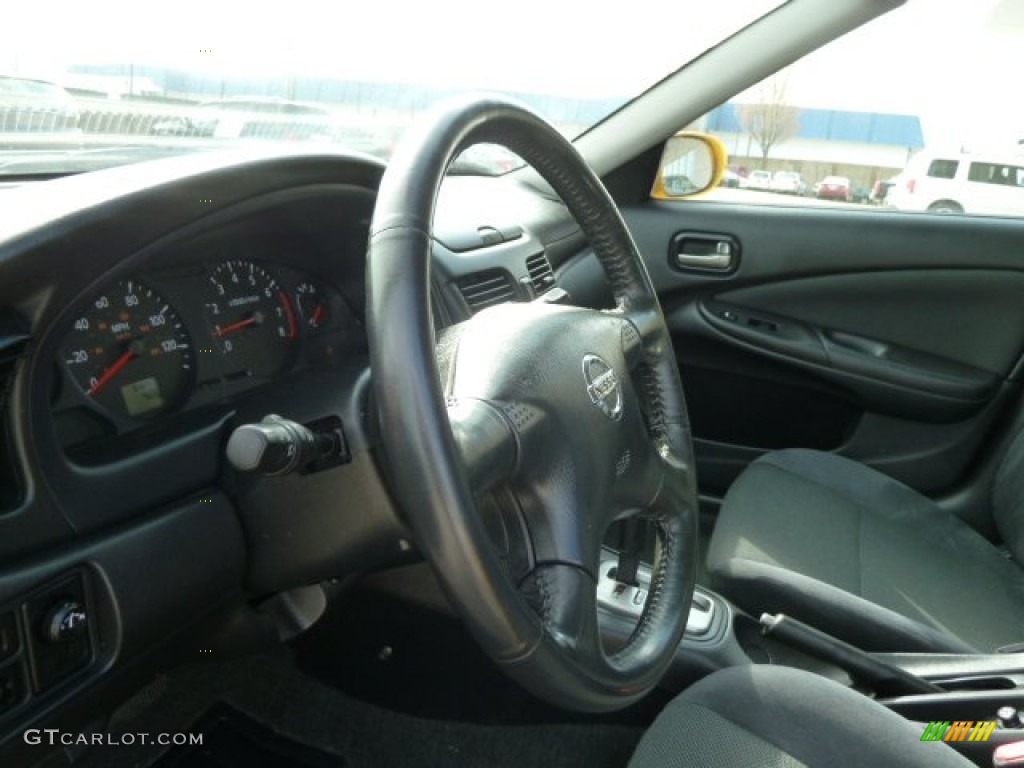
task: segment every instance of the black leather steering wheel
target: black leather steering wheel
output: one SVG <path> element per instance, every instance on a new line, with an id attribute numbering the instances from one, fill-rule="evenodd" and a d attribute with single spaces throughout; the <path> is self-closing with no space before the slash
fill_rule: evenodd
<path id="1" fill-rule="evenodd" d="M 648 272 L 611 197 L 571 144 L 537 115 L 500 97 L 476 97 L 450 102 L 413 127 L 398 146 L 380 185 L 369 241 L 367 284 L 371 365 L 392 489 L 420 547 L 475 638 L 494 661 L 534 693 L 558 705 L 585 711 L 606 711 L 626 706 L 646 694 L 662 677 L 682 638 L 695 580 L 698 509 L 693 454 L 686 408 L 669 334 Z M 435 337 L 430 304 L 431 221 L 445 170 L 462 149 L 482 141 L 503 145 L 531 164 L 563 200 L 595 250 L 616 300 L 616 310 L 598 311 L 537 301 L 492 307 Z M 659 543 L 647 605 L 628 643 L 614 654 L 604 651 L 597 626 L 596 583 L 602 540 L 610 523 L 630 515 L 646 515 L 654 521 Z"/>

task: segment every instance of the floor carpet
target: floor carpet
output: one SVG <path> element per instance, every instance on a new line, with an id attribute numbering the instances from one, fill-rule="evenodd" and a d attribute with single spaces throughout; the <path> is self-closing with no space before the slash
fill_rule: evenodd
<path id="1" fill-rule="evenodd" d="M 215 752 L 209 756 L 190 753 L 198 762 L 165 763 L 169 766 L 233 768 L 237 763 L 209 761 L 232 758 L 231 745 L 253 758 L 246 765 L 314 766 L 333 765 L 342 768 L 378 768 L 385 766 L 475 768 L 522 768 L 526 766 L 550 766 L 554 768 L 611 768 L 625 765 L 643 731 L 641 727 L 601 724 L 488 725 L 422 718 L 377 707 L 354 698 L 297 671 L 289 655 L 281 654 L 218 664 L 191 665 L 159 679 L 150 690 L 142 692 L 147 705 L 128 704 L 124 709 L 132 715 L 114 720 L 109 732 L 198 733 L 209 734 Z M 159 758 L 176 759 L 175 752 L 164 754 L 154 746 L 95 747 L 78 765 L 89 768 L 154 765 Z M 226 724 L 216 722 L 225 705 L 245 717 Z M 244 730 L 243 720 L 251 720 L 259 731 Z M 298 754 L 303 746 L 316 751 Z"/>

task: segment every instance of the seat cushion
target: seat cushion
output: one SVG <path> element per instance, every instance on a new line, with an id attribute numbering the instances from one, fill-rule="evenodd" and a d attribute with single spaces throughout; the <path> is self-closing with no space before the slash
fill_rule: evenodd
<path id="1" fill-rule="evenodd" d="M 997 472 L 993 494 L 993 516 L 1000 534 L 1005 542 L 1019 562 L 1024 562 L 1024 429 L 1021 429 L 1011 441 L 1004 455 Z"/>
<path id="2" fill-rule="evenodd" d="M 848 766 L 960 767 L 973 765 L 943 742 L 921 742 L 924 725 L 909 722 L 875 702 L 840 685 L 806 672 L 783 667 L 750 666 L 730 668 L 713 674 L 688 689 L 669 704 L 641 740 L 630 763 L 630 768 L 680 768 L 691 766 L 750 768 L 795 768 L 799 766 L 825 766 L 833 768 Z"/>
<path id="3" fill-rule="evenodd" d="M 753 615 L 783 612 L 869 651 L 994 651 L 998 647 L 1024 641 L 1024 572 L 977 532 L 918 493 L 873 469 L 829 453 L 788 449 L 766 455 L 747 468 L 727 494 L 710 544 L 707 563 L 712 586 Z"/>

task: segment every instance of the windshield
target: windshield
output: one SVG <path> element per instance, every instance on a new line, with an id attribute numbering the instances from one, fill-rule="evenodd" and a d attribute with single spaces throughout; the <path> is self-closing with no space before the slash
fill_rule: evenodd
<path id="1" fill-rule="evenodd" d="M 614 13 L 599 13 L 591 2 L 527 0 L 500 11 L 469 1 L 338 3 L 333 0 L 295 0 L 281 4 L 182 1 L 171 6 L 145 6 L 121 0 L 98 0 L 75 5 L 17 4 L 5 10 L 5 42 L 0 48 L 0 175 L 77 172 L 166 155 L 260 142 L 317 142 L 387 157 L 410 120 L 437 101 L 460 91 L 498 91 L 518 98 L 573 137 L 689 60 L 779 4 L 779 0 L 690 1 L 670 8 L 659 0 L 639 0 Z M 514 167 L 518 159 L 500 148 L 478 147 L 461 161 L 469 172 L 498 173 Z M 663 23 L 667 12 L 675 17 L 672 24 Z"/>

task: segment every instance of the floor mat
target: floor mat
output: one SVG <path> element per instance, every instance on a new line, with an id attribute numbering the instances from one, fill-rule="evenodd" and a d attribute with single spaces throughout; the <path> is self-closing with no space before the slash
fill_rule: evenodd
<path id="1" fill-rule="evenodd" d="M 368 704 L 298 671 L 290 657 L 284 653 L 223 662 L 182 667 L 167 675 L 159 696 L 106 729 L 112 733 L 196 733 L 202 727 L 217 746 L 203 763 L 194 751 L 186 758 L 148 746 L 97 747 L 85 755 L 75 768 L 112 768 L 151 766 L 162 768 L 234 768 L 239 765 L 302 768 L 327 765 L 349 768 L 522 768 L 526 766 L 549 766 L 553 768 L 623 768 L 643 733 L 643 728 L 593 722 L 585 724 L 489 725 L 417 717 Z M 216 720 L 218 702 L 224 702 L 245 721 L 255 722 L 257 738 L 249 731 L 238 734 L 234 715 L 227 723 Z M 270 742 L 259 741 L 268 734 L 273 737 Z M 212 707 L 214 720 L 206 720 Z M 162 762 L 176 756 L 179 762 Z"/>
<path id="2" fill-rule="evenodd" d="M 380 707 L 418 717 L 484 725 L 598 724 L 647 727 L 672 697 L 670 693 L 656 690 L 642 701 L 622 711 L 605 715 L 584 715 L 549 705 L 535 698 L 497 668 L 475 642 L 458 619 L 362 589 L 334 602 L 320 624 L 294 642 L 297 666 L 310 677 L 320 680 L 355 698 Z M 350 630 L 357 623 L 359 632 Z"/>
<path id="3" fill-rule="evenodd" d="M 347 762 L 341 757 L 324 753 L 278 734 L 254 719 L 223 703 L 217 703 L 187 731 L 190 733 L 203 735 L 203 745 L 185 745 L 174 748 L 155 764 L 155 768 L 345 768 Z"/>

